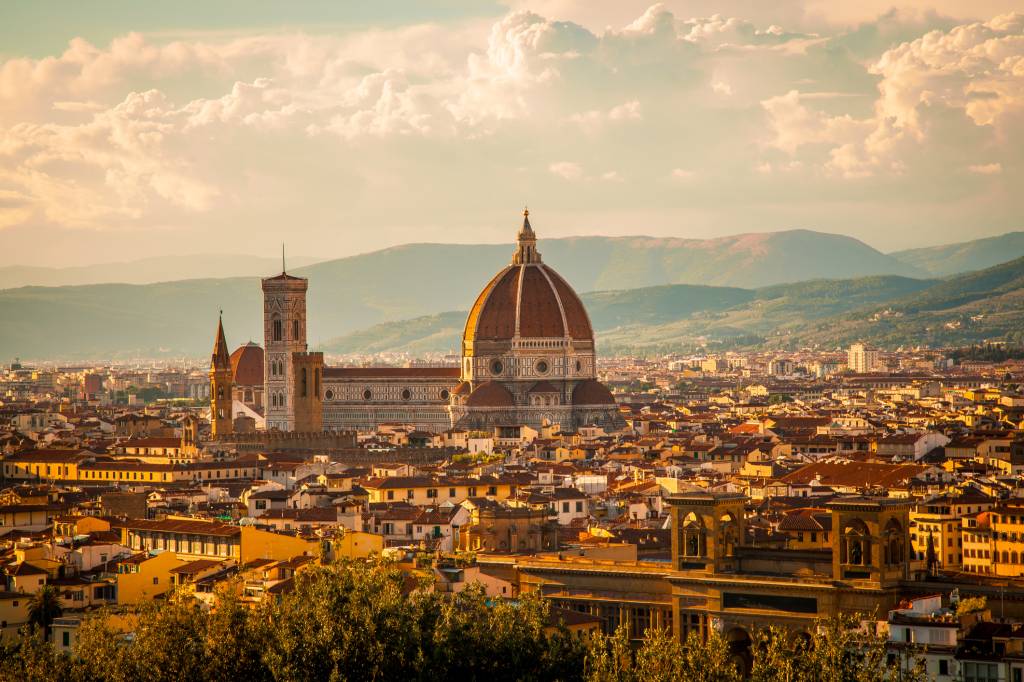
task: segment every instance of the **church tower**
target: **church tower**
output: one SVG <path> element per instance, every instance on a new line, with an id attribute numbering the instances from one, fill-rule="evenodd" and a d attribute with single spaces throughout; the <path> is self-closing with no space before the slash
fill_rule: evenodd
<path id="1" fill-rule="evenodd" d="M 293 353 L 306 353 L 306 294 L 308 286 L 308 279 L 287 274 L 282 263 L 283 268 L 281 274 L 261 280 L 264 297 L 264 373 L 266 428 L 287 431 L 297 430 L 295 397 L 297 388 Z"/>
<path id="2" fill-rule="evenodd" d="M 209 375 L 211 383 L 210 397 L 211 401 L 211 420 L 212 435 L 214 439 L 232 433 L 232 384 L 233 374 L 222 322 L 219 318 L 216 338 L 213 350 Z"/>

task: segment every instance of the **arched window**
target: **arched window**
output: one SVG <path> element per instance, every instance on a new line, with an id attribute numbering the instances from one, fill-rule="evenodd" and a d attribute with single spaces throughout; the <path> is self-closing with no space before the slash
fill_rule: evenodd
<path id="1" fill-rule="evenodd" d="M 300 329 L 299 320 L 295 319 L 292 324 L 292 341 L 298 341 L 300 337 L 299 330 Z"/>
<path id="2" fill-rule="evenodd" d="M 281 341 L 283 335 L 282 322 L 279 316 L 275 314 L 275 315 L 272 321 L 272 336 L 274 341 Z"/>

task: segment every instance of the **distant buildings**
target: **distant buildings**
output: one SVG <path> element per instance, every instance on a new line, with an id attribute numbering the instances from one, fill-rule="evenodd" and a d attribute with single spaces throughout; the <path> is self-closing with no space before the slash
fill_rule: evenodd
<path id="1" fill-rule="evenodd" d="M 870 349 L 862 343 L 857 343 L 850 346 L 848 353 L 848 366 L 851 371 L 862 374 L 877 371 L 882 369 L 879 351 Z"/>

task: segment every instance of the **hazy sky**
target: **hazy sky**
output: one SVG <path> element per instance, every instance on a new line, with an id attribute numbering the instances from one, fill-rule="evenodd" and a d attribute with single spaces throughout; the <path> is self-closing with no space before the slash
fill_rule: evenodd
<path id="1" fill-rule="evenodd" d="M 801 227 L 849 234 L 883 250 L 956 241 L 1024 228 L 1024 14 L 1011 13 L 1017 0 L 939 0 L 894 8 L 886 1 L 740 0 L 648 3 L 625 0 L 546 0 L 504 3 L 468 0 L 357 3 L 225 1 L 158 3 L 77 0 L 66 2 L 7 2 L 0 6 L 0 264 L 67 265 L 196 252 L 276 253 L 284 240 L 293 253 L 328 258 L 413 241 L 488 242 L 511 240 L 524 202 L 542 238 L 580 234 L 637 234 L 700 237 Z"/>

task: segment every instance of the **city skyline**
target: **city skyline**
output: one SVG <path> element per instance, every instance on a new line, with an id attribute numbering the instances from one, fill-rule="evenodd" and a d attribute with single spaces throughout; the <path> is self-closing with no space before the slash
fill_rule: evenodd
<path id="1" fill-rule="evenodd" d="M 154 254 L 231 253 L 275 254 L 283 238 L 296 256 L 341 257 L 406 243 L 493 243 L 507 241 L 509 211 L 526 203 L 544 215 L 545 238 L 588 235 L 712 238 L 741 233 L 806 229 L 852 236 L 884 252 L 974 239 L 1020 229 L 1020 138 L 1024 18 L 1008 3 L 918 3 L 893 10 L 869 3 L 841 13 L 814 1 L 768 8 L 746 3 L 618 3 L 594 8 L 575 2 L 395 4 L 387 8 L 350 10 L 315 3 L 289 14 L 269 4 L 246 5 L 245 15 L 229 6 L 200 23 L 110 1 L 47 19 L 53 7 L 8 7 L 0 58 L 0 264 L 67 266 L 132 260 Z"/>

